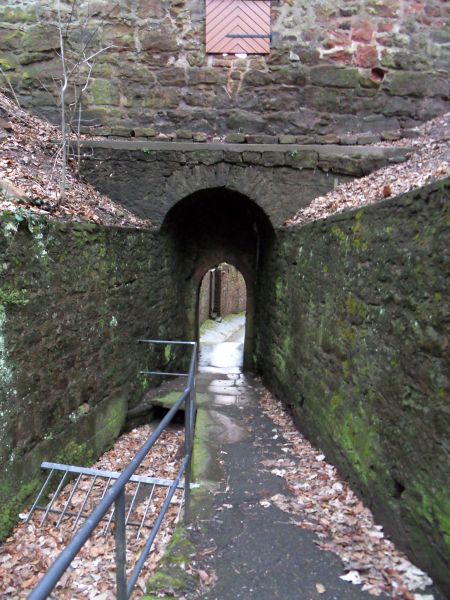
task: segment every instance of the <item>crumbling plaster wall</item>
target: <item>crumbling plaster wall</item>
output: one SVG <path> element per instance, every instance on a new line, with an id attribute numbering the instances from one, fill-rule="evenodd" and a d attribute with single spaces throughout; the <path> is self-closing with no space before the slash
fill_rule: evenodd
<path id="1" fill-rule="evenodd" d="M 69 29 L 68 43 L 80 47 L 80 40 L 89 37 L 92 51 L 114 45 L 93 60 L 92 80 L 84 101 L 83 124 L 111 126 L 118 132 L 138 126 L 171 132 L 179 128 L 216 133 L 235 131 L 297 134 L 310 141 L 312 134 L 328 135 L 345 132 L 398 130 L 447 111 L 450 43 L 448 6 L 444 0 L 276 0 L 272 3 L 272 38 L 270 55 L 241 58 L 206 55 L 204 41 L 204 0 L 97 0 L 93 2 L 83 0 Z M 23 106 L 57 121 L 55 78 L 60 75 L 59 40 L 54 3 L 34 0 L 5 0 L 0 9 L 0 64 Z M 62 2 L 64 19 L 72 3 Z"/>

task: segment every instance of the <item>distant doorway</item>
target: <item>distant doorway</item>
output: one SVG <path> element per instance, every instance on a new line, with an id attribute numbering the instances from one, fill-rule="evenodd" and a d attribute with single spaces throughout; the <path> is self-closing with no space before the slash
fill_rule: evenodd
<path id="1" fill-rule="evenodd" d="M 242 368 L 243 364 L 247 300 L 247 292 L 246 285 L 243 275 L 233 265 L 223 262 L 208 271 L 204 276 L 200 285 L 199 298 L 199 316 L 200 366 L 208 368 Z"/>

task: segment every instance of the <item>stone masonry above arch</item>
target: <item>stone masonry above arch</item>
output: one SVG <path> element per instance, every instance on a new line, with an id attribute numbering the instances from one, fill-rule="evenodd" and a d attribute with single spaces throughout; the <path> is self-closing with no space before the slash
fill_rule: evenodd
<path id="1" fill-rule="evenodd" d="M 300 208 L 308 205 L 315 197 L 325 194 L 338 184 L 369 173 L 387 164 L 404 161 L 410 149 L 395 147 L 320 145 L 224 144 L 216 143 L 122 141 L 118 140 L 86 141 L 82 141 L 82 173 L 96 187 L 141 217 L 151 219 L 156 226 L 160 226 L 169 210 L 185 197 L 205 189 L 222 188 L 241 193 L 258 205 L 268 217 L 273 227 L 278 228 Z"/>

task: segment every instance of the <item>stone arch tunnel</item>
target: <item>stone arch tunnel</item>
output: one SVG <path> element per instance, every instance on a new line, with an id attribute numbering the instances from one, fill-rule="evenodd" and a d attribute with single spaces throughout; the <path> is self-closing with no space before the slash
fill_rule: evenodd
<path id="1" fill-rule="evenodd" d="M 369 173 L 382 166 L 405 160 L 410 149 L 403 147 L 281 144 L 226 144 L 216 143 L 123 141 L 114 139 L 101 141 L 84 140 L 81 144 L 82 155 L 81 170 L 84 177 L 102 191 L 140 217 L 149 219 L 157 226 L 161 226 L 170 210 L 183 199 L 205 189 L 223 188 L 243 194 L 262 209 L 274 228 L 278 228 L 299 209 L 308 205 L 315 197 L 325 194 L 339 184 Z"/>
<path id="2" fill-rule="evenodd" d="M 246 334 L 244 348 L 244 367 L 251 368 L 254 349 L 255 297 L 258 274 L 274 235 L 274 231 L 269 219 L 262 209 L 252 200 L 241 193 L 222 187 L 200 190 L 186 197 L 173 206 L 168 212 L 161 229 L 161 234 L 170 238 L 177 254 L 187 318 L 188 337 L 196 338 L 198 330 L 198 313 L 199 291 L 203 277 L 210 268 L 222 262 L 232 263 L 243 275 L 247 289 L 247 307 Z"/>
<path id="3" fill-rule="evenodd" d="M 288 403 L 300 427 L 355 486 L 394 540 L 450 594 L 449 411 L 450 385 L 448 316 L 450 312 L 449 216 L 450 178 L 398 197 L 301 226 L 284 227 L 286 220 L 337 185 L 406 159 L 411 148 L 379 146 L 377 142 L 415 136 L 417 125 L 448 110 L 448 39 L 443 1 L 411 2 L 282 1 L 272 8 L 272 51 L 265 57 L 206 56 L 202 35 L 205 25 L 204 0 L 155 2 L 123 1 L 117 9 L 104 2 L 83 2 L 96 30 L 90 41 L 102 47 L 81 103 L 77 130 L 108 138 L 77 141 L 81 174 L 101 192 L 155 226 L 142 231 L 75 222 L 14 220 L 14 215 L 0 215 L 0 541 L 38 485 L 41 461 L 53 457 L 63 463 L 89 462 L 117 439 L 128 413 L 148 391 L 137 370 L 143 359 L 165 368 L 163 352 L 142 356 L 137 338 L 185 339 L 197 336 L 199 286 L 205 271 L 224 260 L 235 265 L 244 276 L 248 295 L 244 366 L 256 371 Z M 5 0 L 0 9 L 0 61 L 16 100 L 60 123 L 55 82 L 61 74 L 60 38 L 51 3 Z M 83 40 L 72 13 L 66 39 L 74 51 Z"/>
<path id="4" fill-rule="evenodd" d="M 369 149 L 242 148 L 199 150 L 193 145 L 160 149 L 91 142 L 92 152 L 84 162 L 85 176 L 139 215 L 153 219 L 154 229 L 138 231 L 90 224 L 49 222 L 31 229 L 22 224 L 13 237 L 0 239 L 4 260 L 1 330 L 3 350 L 1 400 L 2 463 L 5 483 L 0 490 L 3 523 L 0 534 L 5 535 L 39 475 L 39 464 L 51 453 L 67 464 L 100 453 L 121 432 L 128 410 L 144 391 L 135 369 L 141 357 L 135 340 L 140 338 L 183 339 L 196 335 L 198 287 L 206 270 L 224 260 L 236 265 L 247 281 L 249 314 L 245 349 L 246 365 L 254 367 L 271 387 L 282 394 L 303 429 L 365 496 L 390 535 L 442 584 L 448 586 L 448 430 L 448 288 L 448 178 L 426 188 L 299 227 L 282 227 L 284 220 L 315 195 L 332 187 L 337 172 L 368 169 Z M 397 160 L 408 151 L 403 148 L 383 157 L 383 161 Z"/>

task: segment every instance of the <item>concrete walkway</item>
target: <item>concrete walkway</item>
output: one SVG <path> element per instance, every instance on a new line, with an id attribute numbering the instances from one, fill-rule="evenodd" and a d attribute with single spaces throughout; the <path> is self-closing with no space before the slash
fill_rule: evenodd
<path id="1" fill-rule="evenodd" d="M 241 372 L 244 326 L 236 320 L 236 325 L 218 345 L 211 337 L 201 345 L 198 391 L 204 395 L 198 421 L 203 456 L 201 472 L 197 474 L 203 489 L 208 491 L 193 501 L 194 521 L 189 536 L 196 549 L 196 568 L 217 576 L 216 584 L 203 592 L 192 592 L 182 597 L 215 600 L 259 599 L 312 600 L 317 598 L 347 600 L 371 597 L 359 588 L 338 578 L 344 572 L 340 561 L 335 555 L 320 550 L 315 543 L 315 535 L 292 524 L 290 516 L 273 506 L 264 509 L 258 502 L 279 492 L 289 496 L 283 479 L 262 469 L 261 460 L 287 458 L 281 449 L 283 443 L 277 435 L 275 424 L 263 415 L 258 403 L 258 383 Z"/>

